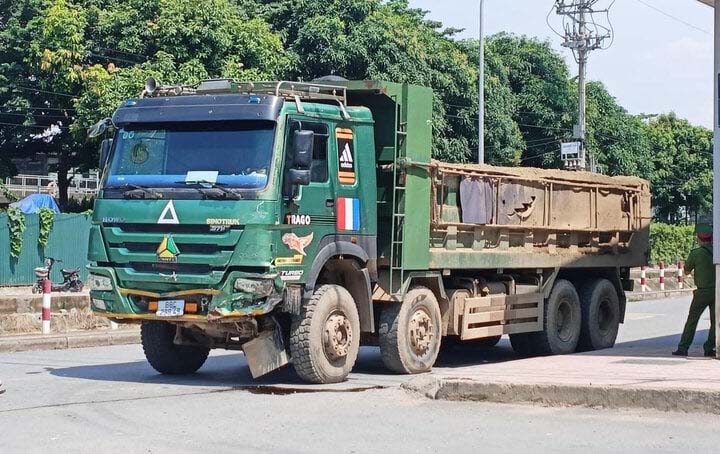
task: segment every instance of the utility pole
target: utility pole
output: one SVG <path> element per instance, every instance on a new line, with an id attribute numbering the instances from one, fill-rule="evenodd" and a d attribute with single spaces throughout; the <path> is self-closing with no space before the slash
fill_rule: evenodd
<path id="1" fill-rule="evenodd" d="M 604 43 L 613 37 L 613 31 L 610 25 L 606 26 L 599 24 L 595 18 L 596 14 L 609 14 L 609 9 L 595 9 L 594 7 L 601 0 L 556 0 L 554 7 L 557 14 L 563 17 L 563 33 L 558 33 L 564 40 L 562 46 L 571 49 L 578 66 L 578 93 L 579 97 L 578 114 L 578 123 L 574 129 L 574 137 L 579 143 L 579 151 L 576 158 L 567 163 L 568 167 L 580 170 L 586 167 L 586 153 L 585 144 L 587 127 L 586 122 L 586 100 L 587 66 L 589 53 L 595 50 L 607 48 Z M 592 166 L 594 172 L 596 166 Z"/>
<path id="2" fill-rule="evenodd" d="M 479 120 L 478 124 L 479 130 L 478 164 L 485 164 L 485 102 L 484 98 L 485 72 L 484 41 L 484 19 L 483 15 L 484 11 L 484 0 L 480 0 L 479 27 L 479 94 L 478 98 L 479 106 Z"/>

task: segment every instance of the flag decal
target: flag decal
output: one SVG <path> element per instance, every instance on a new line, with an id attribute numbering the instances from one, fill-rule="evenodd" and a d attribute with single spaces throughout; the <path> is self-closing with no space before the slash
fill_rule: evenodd
<path id="1" fill-rule="evenodd" d="M 360 200 L 356 198 L 338 198 L 336 206 L 337 210 L 337 230 L 356 231 L 360 230 Z"/>

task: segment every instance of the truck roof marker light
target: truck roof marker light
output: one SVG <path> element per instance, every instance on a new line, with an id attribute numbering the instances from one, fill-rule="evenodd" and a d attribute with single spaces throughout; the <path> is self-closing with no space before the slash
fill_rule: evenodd
<path id="1" fill-rule="evenodd" d="M 137 105 L 137 101 L 133 100 L 135 99 L 131 99 L 127 101 L 126 104 L 127 107 L 132 107 L 136 105 Z"/>
<path id="2" fill-rule="evenodd" d="M 248 102 L 251 104 L 260 104 L 261 102 L 261 101 L 260 97 L 256 96 L 250 96 Z"/>

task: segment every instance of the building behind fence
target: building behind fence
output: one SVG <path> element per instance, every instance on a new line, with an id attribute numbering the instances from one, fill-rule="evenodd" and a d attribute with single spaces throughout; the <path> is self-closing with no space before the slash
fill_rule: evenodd
<path id="1" fill-rule="evenodd" d="M 86 266 L 89 230 L 90 226 L 90 216 L 83 214 L 64 214 L 56 215 L 47 247 L 43 248 L 37 243 L 40 230 L 39 216 L 35 214 L 31 215 L 25 215 L 26 227 L 24 235 L 22 252 L 18 258 L 10 257 L 10 244 L 8 218 L 7 214 L 0 214 L 0 286 L 33 284 L 36 280 L 34 268 L 42 265 L 45 257 L 49 256 L 64 261 L 55 265 L 51 277 L 52 282 L 62 282 L 61 268 L 80 268 L 83 281 L 87 276 Z"/>

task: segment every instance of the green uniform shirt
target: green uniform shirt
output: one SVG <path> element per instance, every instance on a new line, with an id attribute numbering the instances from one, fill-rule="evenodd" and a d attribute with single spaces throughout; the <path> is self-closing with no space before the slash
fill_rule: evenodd
<path id="1" fill-rule="evenodd" d="M 715 268 L 713 261 L 712 245 L 704 245 L 691 251 L 685 263 L 685 270 L 689 272 L 694 272 L 694 281 L 698 289 L 708 289 L 715 288 Z"/>

